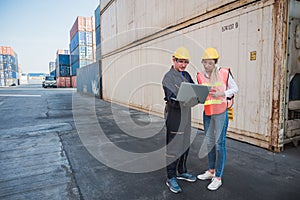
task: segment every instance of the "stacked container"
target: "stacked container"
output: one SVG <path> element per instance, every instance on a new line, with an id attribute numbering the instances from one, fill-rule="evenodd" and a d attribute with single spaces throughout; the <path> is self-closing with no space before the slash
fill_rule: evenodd
<path id="1" fill-rule="evenodd" d="M 82 17 L 78 16 L 70 31 L 70 47 L 71 57 L 70 61 L 71 67 L 71 76 L 76 76 L 76 70 L 79 68 L 83 67 L 92 63 L 95 61 L 94 50 L 94 41 L 93 30 L 94 32 L 93 23 L 93 17 Z"/>
<path id="2" fill-rule="evenodd" d="M 18 70 L 19 72 L 18 65 L 18 59 L 17 55 L 11 47 L 7 46 L 0 46 L 0 86 L 9 86 L 13 84 L 18 85 L 19 83 L 19 77 Z"/>
<path id="3" fill-rule="evenodd" d="M 54 76 L 55 78 L 56 74 L 56 69 L 55 62 L 51 61 L 50 63 L 49 61 L 49 72 L 50 76 Z"/>
<path id="4" fill-rule="evenodd" d="M 57 87 L 71 87 L 70 79 L 71 81 L 70 75 L 71 77 L 70 70 L 70 56 L 69 51 L 65 50 L 58 50 L 56 56 L 56 73 Z"/>
<path id="5" fill-rule="evenodd" d="M 218 65 L 230 68 L 239 87 L 239 91 L 235 98 L 234 111 L 235 118 L 229 125 L 227 136 L 245 142 L 275 151 L 282 151 L 284 144 L 291 142 L 297 144 L 300 140 L 300 93 L 299 89 L 300 59 L 300 0 L 271 0 L 267 1 L 259 0 L 247 0 L 243 1 L 229 0 L 205 0 L 182 4 L 178 10 L 178 4 L 167 1 L 127 0 L 120 0 L 116 1 L 101 1 L 101 54 L 103 89 L 103 99 L 132 107 L 163 116 L 164 110 L 164 95 L 161 83 L 164 74 L 170 69 L 172 54 L 177 47 L 184 46 L 190 51 L 191 59 L 187 69 L 195 81 L 196 73 L 203 69 L 201 62 L 201 57 L 206 47 L 215 47 L 221 56 Z M 203 104 L 193 107 L 192 117 L 193 125 L 203 129 L 202 118 Z"/>
<path id="6" fill-rule="evenodd" d="M 100 28 L 100 4 L 95 11 L 95 33 L 96 49 L 96 61 L 100 60 L 101 58 L 101 49 L 100 42 L 101 40 L 100 31 L 101 33 Z"/>

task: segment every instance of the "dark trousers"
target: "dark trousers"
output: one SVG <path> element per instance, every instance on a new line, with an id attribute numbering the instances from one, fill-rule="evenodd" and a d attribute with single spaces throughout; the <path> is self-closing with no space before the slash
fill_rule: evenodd
<path id="1" fill-rule="evenodd" d="M 187 168 L 186 164 L 189 151 L 191 131 L 191 109 L 188 107 L 183 107 L 176 109 L 168 107 L 168 112 L 166 115 L 166 121 L 167 133 L 166 137 L 167 149 L 166 155 L 167 167 L 167 175 L 169 179 L 175 177 L 176 177 L 177 173 L 183 173 L 187 172 Z"/>

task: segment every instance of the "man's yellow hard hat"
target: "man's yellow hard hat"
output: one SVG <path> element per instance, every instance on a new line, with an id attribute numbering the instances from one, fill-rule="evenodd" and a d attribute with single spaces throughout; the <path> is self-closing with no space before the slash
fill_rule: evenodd
<path id="1" fill-rule="evenodd" d="M 179 59 L 183 59 L 190 60 L 190 58 L 191 58 L 189 53 L 187 49 L 184 47 L 181 47 L 177 48 L 173 55 L 175 58 Z"/>
<path id="2" fill-rule="evenodd" d="M 211 48 L 206 48 L 202 56 L 202 59 L 219 59 L 219 55 L 216 49 L 214 48 L 209 47 Z"/>

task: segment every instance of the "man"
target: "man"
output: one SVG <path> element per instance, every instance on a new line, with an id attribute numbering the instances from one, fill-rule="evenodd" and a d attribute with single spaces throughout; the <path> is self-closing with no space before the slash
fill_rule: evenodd
<path id="1" fill-rule="evenodd" d="M 185 71 L 190 59 L 190 55 L 188 51 L 185 47 L 180 47 L 173 53 L 172 60 L 173 64 L 170 70 L 164 76 L 162 83 L 165 95 L 166 106 L 165 109 L 165 113 L 167 132 L 167 139 L 166 137 L 167 147 L 166 157 L 167 163 L 167 174 L 168 178 L 166 183 L 170 190 L 175 193 L 181 192 L 182 190 L 178 184 L 176 179 L 180 179 L 192 182 L 196 181 L 196 177 L 189 173 L 188 174 L 186 163 L 189 151 L 191 130 L 191 107 L 198 103 L 197 99 L 193 98 L 188 102 L 180 102 L 176 100 L 179 88 L 182 82 L 194 83 L 189 73 Z"/>

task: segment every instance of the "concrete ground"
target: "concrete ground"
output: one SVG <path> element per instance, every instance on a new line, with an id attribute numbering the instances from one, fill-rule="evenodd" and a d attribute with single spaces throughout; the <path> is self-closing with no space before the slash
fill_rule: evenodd
<path id="1" fill-rule="evenodd" d="M 76 130 L 62 135 L 64 147 L 69 156 L 71 165 L 83 198 L 84 199 L 215 199 L 252 199 L 299 199 L 300 193 L 300 148 L 296 148 L 292 146 L 287 146 L 284 152 L 277 154 L 255 146 L 229 139 L 227 139 L 227 161 L 223 178 L 223 186 L 216 191 L 210 191 L 206 188 L 210 181 L 202 181 L 198 180 L 194 183 L 178 181 L 184 191 L 179 194 L 175 194 L 169 191 L 165 184 L 166 178 L 166 172 L 165 168 L 158 169 L 147 173 L 134 173 L 122 172 L 118 167 L 120 163 L 116 162 L 116 167 L 118 170 L 108 167 L 87 152 L 87 150 L 81 141 Z M 103 128 L 104 135 L 110 139 L 110 143 L 130 152 L 141 153 L 153 151 L 164 146 L 165 142 L 165 128 L 160 129 L 162 119 L 145 113 L 112 104 L 98 99 L 92 100 L 88 97 L 80 96 L 84 98 L 80 100 L 78 105 L 87 105 L 79 109 L 78 113 L 81 118 L 92 119 L 91 113 L 85 111 L 94 109 L 88 109 L 94 106 L 99 125 Z M 199 158 L 199 151 L 204 139 L 203 132 L 193 129 L 193 136 L 194 140 L 191 146 L 188 161 L 188 168 L 192 173 L 196 175 L 203 172 L 207 169 L 207 156 Z M 138 139 L 128 135 L 128 131 L 136 132 L 131 128 L 132 124 L 139 124 L 145 128 L 143 132 L 147 133 L 150 129 L 159 130 L 154 136 L 147 139 Z M 87 120 L 84 127 L 85 134 L 95 131 L 92 120 Z M 129 113 L 128 117 L 119 118 L 115 116 L 117 112 L 120 113 Z M 111 154 L 111 159 L 115 159 L 113 150 L 105 153 Z M 142 164 L 146 169 L 150 163 L 146 162 Z M 133 168 L 137 166 L 124 165 L 124 171 L 129 166 Z M 127 162 L 135 162 L 134 158 L 130 158 Z M 79 132 L 81 128 L 79 124 L 77 131 Z M 147 123 L 151 123 L 151 126 L 147 127 Z M 82 138 L 83 133 L 79 133 L 80 137 Z M 155 159 L 149 162 L 156 162 Z M 121 127 L 124 123 L 126 127 Z M 104 147 L 102 151 L 107 151 Z M 99 151 L 98 154 L 104 154 Z"/>
<path id="2" fill-rule="evenodd" d="M 87 200 L 108 199 L 148 200 L 177 199 L 212 199 L 245 200 L 284 199 L 288 200 L 299 199 L 300 193 L 300 148 L 288 144 L 282 153 L 273 153 L 264 149 L 227 138 L 227 161 L 223 178 L 223 185 L 216 191 L 210 191 L 206 188 L 210 181 L 198 181 L 194 183 L 178 181 L 184 192 L 177 194 L 172 193 L 165 184 L 166 178 L 166 169 L 162 164 L 164 160 L 165 133 L 164 120 L 159 117 L 83 95 L 77 93 L 71 90 L 41 89 L 30 88 L 20 89 L 15 90 L 5 89 L 0 90 L 0 199 L 83 199 Z M 192 129 L 192 142 L 188 159 L 188 168 L 190 172 L 196 175 L 203 172 L 207 169 L 207 159 L 202 150 L 204 136 L 202 131 Z"/>

